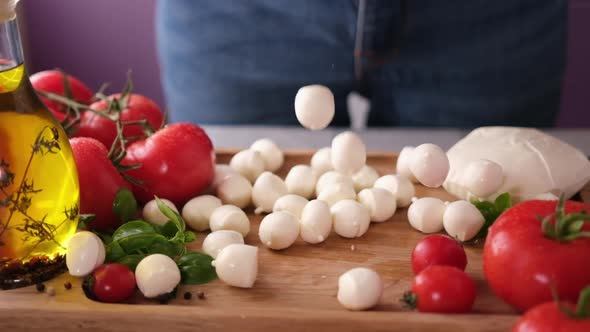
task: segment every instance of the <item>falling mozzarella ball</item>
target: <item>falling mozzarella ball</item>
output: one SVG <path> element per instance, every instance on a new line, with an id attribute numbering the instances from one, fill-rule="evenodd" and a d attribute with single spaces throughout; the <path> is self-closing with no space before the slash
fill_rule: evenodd
<path id="1" fill-rule="evenodd" d="M 267 138 L 256 140 L 250 147 L 251 150 L 258 151 L 261 155 L 264 162 L 265 168 L 266 171 L 275 172 L 280 169 L 283 164 L 284 160 L 284 155 L 282 151 L 275 142 Z"/>
<path id="2" fill-rule="evenodd" d="M 411 181 L 405 177 L 398 175 L 385 175 L 376 180 L 374 184 L 374 188 L 380 188 L 385 189 L 389 191 L 393 194 L 396 199 L 397 206 L 401 208 L 406 207 L 410 205 L 415 194 L 415 188 Z"/>
<path id="3" fill-rule="evenodd" d="M 166 255 L 160 254 L 152 254 L 142 259 L 137 266 L 135 270 L 135 276 L 137 285 L 142 294 L 147 298 L 154 298 L 166 294 L 171 293 L 181 281 L 181 274 L 176 262 Z"/>
<path id="4" fill-rule="evenodd" d="M 337 298 L 341 305 L 347 309 L 356 311 L 369 309 L 375 306 L 379 301 L 383 292 L 383 282 L 377 272 L 367 268 L 353 268 L 340 276 L 338 282 L 338 287 Z"/>
<path id="5" fill-rule="evenodd" d="M 228 165 L 226 164 L 217 164 L 215 165 L 214 174 L 214 178 L 212 182 L 211 187 L 214 191 L 222 181 L 229 177 L 233 175 L 239 174 L 239 173 Z"/>
<path id="6" fill-rule="evenodd" d="M 317 197 L 324 189 L 330 185 L 338 183 L 342 183 L 354 188 L 354 184 L 352 178 L 349 176 L 344 175 L 335 171 L 329 171 L 320 176 L 316 184 L 315 191 Z"/>
<path id="7" fill-rule="evenodd" d="M 252 193 L 252 185 L 248 179 L 239 174 L 235 174 L 226 178 L 219 183 L 216 189 L 216 195 L 222 202 L 224 204 L 234 205 L 240 208 L 244 208 L 250 205 Z"/>
<path id="8" fill-rule="evenodd" d="M 325 128 L 329 125 L 333 118 L 335 113 L 335 105 L 334 96 L 328 87 L 320 85 L 308 85 L 299 89 L 296 95 L 294 105 L 296 116 L 301 125 L 306 128 L 312 130 L 320 130 Z"/>
<path id="9" fill-rule="evenodd" d="M 215 267 L 216 273 L 220 280 L 229 285 L 242 288 L 250 288 L 253 286 L 257 276 L 258 268 L 258 247 L 242 244 L 230 244 L 221 250 L 212 264 Z"/>
<path id="10" fill-rule="evenodd" d="M 190 200 L 182 207 L 182 217 L 188 226 L 197 231 L 205 231 L 209 229 L 209 220 L 212 213 L 216 208 L 222 205 L 222 201 L 217 197 L 210 195 L 201 195 Z"/>
<path id="11" fill-rule="evenodd" d="M 244 237 L 250 232 L 250 222 L 245 212 L 236 206 L 230 205 L 222 205 L 213 211 L 210 218 L 210 228 L 213 232 L 221 230 L 233 230 L 240 233 Z"/>
<path id="12" fill-rule="evenodd" d="M 370 220 L 370 215 L 368 209 L 356 201 L 352 200 L 343 200 L 336 203 L 331 209 L 334 231 L 339 235 L 346 238 L 356 238 L 365 234 L 369 228 Z"/>
<path id="13" fill-rule="evenodd" d="M 332 216 L 329 205 L 325 202 L 320 200 L 312 200 L 305 206 L 301 214 L 300 223 L 300 237 L 306 242 L 312 244 L 320 243 L 326 240 L 330 233 L 332 228 Z"/>
<path id="14" fill-rule="evenodd" d="M 296 240 L 299 234 L 299 223 L 293 214 L 283 211 L 274 212 L 264 217 L 261 222 L 259 228 L 259 237 L 262 243 L 267 247 L 271 249 L 278 250 L 284 249 L 290 247 Z"/>
<path id="15" fill-rule="evenodd" d="M 166 224 L 170 219 L 164 215 L 160 210 L 155 199 L 145 204 L 142 211 L 142 215 L 144 219 L 150 223 L 157 225 L 162 225 Z M 174 204 L 174 203 L 166 199 L 160 198 L 159 200 L 167 206 L 176 212 L 178 212 L 178 210 Z"/>
<path id="16" fill-rule="evenodd" d="M 346 131 L 335 136 L 332 141 L 331 150 L 331 159 L 334 169 L 339 172 L 346 175 L 351 175 L 357 172 L 365 165 L 366 159 L 366 148 L 361 138 L 356 134 L 350 131 Z"/>
<path id="17" fill-rule="evenodd" d="M 356 193 L 352 185 L 348 183 L 333 183 L 326 186 L 320 193 L 316 199 L 324 201 L 330 206 L 332 206 L 336 203 L 343 200 L 352 200 L 356 199 Z"/>
<path id="18" fill-rule="evenodd" d="M 244 240 L 242 234 L 232 230 L 220 230 L 211 233 L 205 237 L 203 241 L 202 248 L 204 252 L 214 258 L 216 258 L 219 252 L 224 248 L 231 244 L 244 244 Z"/>
<path id="19" fill-rule="evenodd" d="M 369 210 L 371 221 L 376 222 L 384 222 L 392 217 L 396 210 L 396 199 L 392 193 L 382 188 L 368 188 L 362 190 L 358 195 L 358 201 Z"/>
<path id="20" fill-rule="evenodd" d="M 273 207 L 273 212 L 284 211 L 288 212 L 294 215 L 298 221 L 300 219 L 303 208 L 307 205 L 308 201 L 307 199 L 301 196 L 289 194 L 279 198 L 275 203 Z"/>
<path id="21" fill-rule="evenodd" d="M 313 196 L 317 180 L 317 176 L 315 171 L 309 166 L 305 165 L 296 165 L 290 169 L 285 179 L 285 183 L 289 194 L 293 194 L 301 196 L 305 198 L 310 198 Z"/>
<path id="22" fill-rule="evenodd" d="M 252 191 L 252 201 L 255 207 L 256 207 L 255 212 L 257 214 L 265 212 L 266 213 L 271 212 L 276 201 L 281 197 L 287 194 L 287 188 L 285 183 L 281 178 L 274 174 L 267 171 L 260 175 L 254 184 Z"/>
<path id="23" fill-rule="evenodd" d="M 448 235 L 460 241 L 467 241 L 476 236 L 483 226 L 486 221 L 481 213 L 474 205 L 467 201 L 460 200 L 458 201 L 452 202 L 447 205 L 443 215 L 443 226 Z"/>
<path id="24" fill-rule="evenodd" d="M 463 178 L 463 182 L 468 191 L 477 197 L 485 198 L 495 193 L 502 186 L 504 178 L 503 170 L 502 166 L 492 161 L 484 159 L 480 159 L 472 162 L 467 165 L 464 171 Z"/>
<path id="25" fill-rule="evenodd" d="M 258 178 L 258 176 L 264 172 L 265 168 L 264 160 L 260 152 L 248 149 L 239 152 L 232 157 L 229 165 L 236 171 L 246 178 L 252 183 Z"/>
<path id="26" fill-rule="evenodd" d="M 379 177 L 378 173 L 372 166 L 365 165 L 356 173 L 352 177 L 353 182 L 355 190 L 359 192 L 364 189 L 373 187 L 374 183 Z"/>
<path id="27" fill-rule="evenodd" d="M 319 176 L 329 171 L 333 170 L 331 159 L 331 147 L 325 147 L 316 151 L 312 156 L 310 163 L 310 165 L 315 172 Z"/>
<path id="28" fill-rule="evenodd" d="M 71 276 L 82 277 L 88 275 L 93 272 L 96 268 L 104 263 L 106 254 L 104 245 L 101 239 L 94 233 L 87 231 L 81 231 L 71 236 L 68 242 L 66 256 L 66 265 Z"/>
<path id="29" fill-rule="evenodd" d="M 443 228 L 443 217 L 446 206 L 443 201 L 437 198 L 429 197 L 425 197 L 417 200 L 411 204 L 408 210 L 408 220 L 411 226 L 424 233 L 435 233 L 441 231 Z"/>
<path id="30" fill-rule="evenodd" d="M 433 188 L 438 188 L 444 183 L 449 171 L 449 161 L 445 152 L 438 146 L 428 143 L 417 146 L 411 154 L 410 169 L 419 182 L 425 186 Z"/>
<path id="31" fill-rule="evenodd" d="M 401 151 L 397 159 L 396 166 L 396 174 L 402 176 L 414 183 L 418 182 L 416 178 L 410 169 L 410 163 L 412 154 L 414 150 L 414 146 L 405 146 Z"/>

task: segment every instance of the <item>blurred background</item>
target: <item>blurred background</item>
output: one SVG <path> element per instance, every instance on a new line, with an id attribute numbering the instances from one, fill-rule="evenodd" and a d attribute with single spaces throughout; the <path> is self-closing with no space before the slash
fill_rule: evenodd
<path id="1" fill-rule="evenodd" d="M 156 52 L 154 19 L 156 0 L 75 0 L 30 1 L 22 1 L 21 27 L 23 31 L 29 71 L 33 73 L 44 69 L 60 68 L 82 79 L 94 90 L 104 82 L 109 82 L 112 88 L 108 91 L 118 91 L 123 87 L 128 69 L 132 70 L 135 87 L 135 91 L 151 98 L 161 105 L 165 105 L 160 79 Z M 590 44 L 587 39 L 590 28 L 590 0 L 569 0 L 568 46 L 567 67 L 563 89 L 562 105 L 557 125 L 561 127 L 590 127 Z"/>

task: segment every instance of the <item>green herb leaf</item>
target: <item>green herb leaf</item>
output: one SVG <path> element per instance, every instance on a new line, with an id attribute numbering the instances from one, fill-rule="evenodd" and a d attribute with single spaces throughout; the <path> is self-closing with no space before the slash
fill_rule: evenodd
<path id="1" fill-rule="evenodd" d="M 163 225 L 155 226 L 156 231 L 167 238 L 171 239 L 174 238 L 179 231 L 176 224 L 172 221 L 168 221 L 167 223 Z"/>
<path id="2" fill-rule="evenodd" d="M 138 207 L 137 202 L 131 191 L 125 188 L 121 188 L 117 193 L 114 200 L 112 208 L 114 213 L 124 222 L 128 221 L 136 215 Z"/>
<path id="3" fill-rule="evenodd" d="M 189 252 L 180 257 L 178 261 L 178 265 L 180 269 L 183 283 L 188 284 L 201 284 L 206 283 L 217 278 L 215 270 L 211 263 L 214 259 L 210 256 L 205 254 L 194 252 Z"/>
<path id="4" fill-rule="evenodd" d="M 79 216 L 78 229 L 87 229 L 89 224 L 94 220 L 95 220 L 96 216 L 95 214 L 80 214 Z"/>
<path id="5" fill-rule="evenodd" d="M 127 254 L 117 241 L 113 241 L 106 246 L 106 253 L 105 260 L 108 262 L 117 262 L 121 259 L 127 255 Z"/>
<path id="6" fill-rule="evenodd" d="M 512 206 L 511 198 L 509 193 L 503 193 L 497 197 L 494 203 L 495 206 L 497 210 L 500 214 Z"/>
<path id="7" fill-rule="evenodd" d="M 188 243 L 193 242 L 196 238 L 196 234 L 194 232 L 190 231 L 185 231 L 184 234 L 184 239 L 185 237 L 184 243 Z"/>
<path id="8" fill-rule="evenodd" d="M 160 211 L 172 222 L 176 225 L 178 230 L 183 231 L 185 231 L 185 223 L 183 219 L 177 212 L 173 210 L 165 204 L 158 198 L 156 196 L 156 199 L 157 205 Z"/>
<path id="9" fill-rule="evenodd" d="M 155 254 L 157 253 L 161 254 L 166 255 L 172 258 L 175 258 L 185 253 L 186 249 L 184 244 L 172 242 L 163 238 L 158 238 L 144 251 L 148 254 Z"/>
<path id="10" fill-rule="evenodd" d="M 144 254 L 134 254 L 130 255 L 127 255 L 118 260 L 117 262 L 121 264 L 125 265 L 129 267 L 131 271 L 135 271 L 136 267 L 142 259 L 146 257 L 146 255 Z"/>
<path id="11" fill-rule="evenodd" d="M 509 193 L 503 193 L 497 197 L 494 203 L 486 201 L 473 201 L 472 203 L 482 214 L 485 220 L 483 227 L 471 242 L 475 242 L 486 237 L 489 229 L 498 217 L 506 210 L 512 206 L 511 198 Z"/>
<path id="12" fill-rule="evenodd" d="M 118 241 L 123 238 L 136 234 L 157 234 L 155 228 L 150 224 L 144 221 L 140 220 L 134 220 L 136 221 L 131 221 L 124 224 L 119 227 L 113 234 L 113 240 Z"/>

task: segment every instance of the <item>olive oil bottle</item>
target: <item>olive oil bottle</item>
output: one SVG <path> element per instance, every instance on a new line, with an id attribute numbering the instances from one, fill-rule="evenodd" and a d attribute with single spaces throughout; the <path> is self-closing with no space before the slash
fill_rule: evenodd
<path id="1" fill-rule="evenodd" d="M 5 289 L 20 287 L 46 280 L 63 271 L 65 247 L 69 238 L 76 230 L 78 222 L 79 190 L 77 172 L 70 145 L 64 130 L 36 96 L 24 68 L 23 53 L 16 19 L 13 14 L 8 16 L 0 14 L 6 20 L 0 23 L 0 288 Z"/>

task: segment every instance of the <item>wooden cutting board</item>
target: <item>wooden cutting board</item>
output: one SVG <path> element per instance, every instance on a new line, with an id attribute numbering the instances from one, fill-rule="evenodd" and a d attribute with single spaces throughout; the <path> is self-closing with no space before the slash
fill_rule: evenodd
<path id="1" fill-rule="evenodd" d="M 299 240 L 290 248 L 280 251 L 272 251 L 261 246 L 257 234 L 259 223 L 262 217 L 250 214 L 253 227 L 245 242 L 259 247 L 259 275 L 253 289 L 240 289 L 227 286 L 218 280 L 205 285 L 183 286 L 179 289 L 177 298 L 165 305 L 143 299 L 139 294 L 128 304 L 104 304 L 88 300 L 83 293 L 79 279 L 64 275 L 45 284 L 56 289 L 54 296 L 36 292 L 35 287 L 30 287 L 0 292 L 0 327 L 1 331 L 41 329 L 45 330 L 74 331 L 83 328 L 99 331 L 229 331 L 402 331 L 508 331 L 519 316 L 491 292 L 484 279 L 482 268 L 481 247 L 467 247 L 468 262 L 467 271 L 476 281 L 478 294 L 473 313 L 460 315 L 444 315 L 417 313 L 403 308 L 399 301 L 403 292 L 409 288 L 413 276 L 409 262 L 411 250 L 424 235 L 412 229 L 407 222 L 406 209 L 398 209 L 393 218 L 385 223 L 373 224 L 364 236 L 355 240 L 341 238 L 334 233 L 323 244 L 311 245 Z M 384 293 L 377 307 L 367 312 L 350 312 L 342 308 L 336 298 L 338 276 L 352 267 L 372 267 L 383 277 L 385 285 Z M 375 153 L 369 155 L 368 164 L 375 167 L 381 174 L 394 173 L 395 155 L 388 153 Z M 279 173 L 283 177 L 289 168 L 296 164 L 309 164 L 311 151 L 287 152 L 285 165 Z M 434 196 L 449 200 L 454 199 L 442 189 L 430 189 L 417 186 L 417 197 Z M 222 151 L 218 153 L 218 163 L 227 162 L 231 156 L 231 151 Z M 199 234 L 197 241 L 190 247 L 198 251 L 205 234 Z M 590 185 L 582 193 L 583 200 L 590 201 Z M 187 291 L 193 292 L 192 300 L 184 300 L 182 294 Z M 70 280 L 74 287 L 67 291 L 62 284 Z M 204 292 L 206 299 L 198 299 L 198 292 Z"/>

